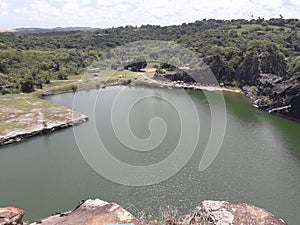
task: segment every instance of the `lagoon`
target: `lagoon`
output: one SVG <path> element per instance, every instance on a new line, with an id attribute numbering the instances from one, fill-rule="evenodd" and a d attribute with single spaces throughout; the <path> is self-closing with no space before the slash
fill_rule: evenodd
<path id="1" fill-rule="evenodd" d="M 72 109 L 75 95 L 75 110 L 89 116 L 89 121 L 84 124 L 42 136 L 34 137 L 22 142 L 0 147 L 0 201 L 2 206 L 11 205 L 25 209 L 25 220 L 33 221 L 48 216 L 52 213 L 71 209 L 80 199 L 97 198 L 117 203 L 137 216 L 159 217 L 161 211 L 168 205 L 177 209 L 182 215 L 191 211 L 204 199 L 249 203 L 265 209 L 284 219 L 290 225 L 296 225 L 300 220 L 299 212 L 300 206 L 300 124 L 292 121 L 277 117 L 253 108 L 247 98 L 241 94 L 231 93 L 224 93 L 227 115 L 226 132 L 219 153 L 207 170 L 200 172 L 198 167 L 210 134 L 211 123 L 210 108 L 204 92 L 147 88 L 141 87 L 117 87 L 98 90 L 81 91 L 75 94 L 71 93 L 46 97 L 50 101 Z M 176 105 L 186 105 L 187 96 L 191 99 L 199 117 L 200 134 L 198 144 L 191 158 L 178 173 L 159 183 L 137 187 L 115 183 L 93 170 L 81 154 L 85 150 L 73 133 L 80 134 L 86 148 L 100 147 L 94 137 L 95 131 L 103 144 L 115 158 L 128 164 L 143 166 L 156 163 L 168 157 L 175 148 L 180 137 L 180 116 L 175 106 L 166 100 L 173 99 Z M 138 96 L 150 96 L 136 103 L 128 115 L 130 126 L 137 138 L 146 139 L 150 136 L 149 121 L 156 117 L 161 118 L 167 126 L 167 132 L 162 142 L 151 151 L 143 152 L 133 151 L 116 136 L 111 122 L 113 102 L 121 93 L 122 99 L 113 115 L 123 117 L 127 107 Z M 194 135 L 195 129 L 189 129 L 190 136 Z M 110 169 L 114 169 L 114 165 L 109 165 Z M 192 109 L 186 107 L 187 111 Z"/>

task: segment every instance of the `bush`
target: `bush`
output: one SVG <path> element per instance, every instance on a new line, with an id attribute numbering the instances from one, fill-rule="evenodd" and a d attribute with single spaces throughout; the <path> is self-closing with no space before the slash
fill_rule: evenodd
<path id="1" fill-rule="evenodd" d="M 78 87 L 76 85 L 72 85 L 71 88 L 74 93 L 76 92 Z"/>

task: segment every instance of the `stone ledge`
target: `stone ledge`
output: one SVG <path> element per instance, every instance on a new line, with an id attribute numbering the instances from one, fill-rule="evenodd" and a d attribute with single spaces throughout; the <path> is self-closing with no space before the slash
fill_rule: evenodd
<path id="1" fill-rule="evenodd" d="M 242 203 L 238 203 L 236 204 L 223 201 L 211 201 L 207 200 L 202 202 L 201 205 L 189 214 L 184 217 L 181 221 L 177 218 L 173 217 L 167 218 L 163 221 L 154 223 L 153 225 L 224 225 L 287 225 L 282 219 L 278 219 L 272 214 L 263 209 L 250 205 Z M 111 203 L 98 199 L 92 200 L 90 199 L 85 201 L 81 201 L 73 210 L 65 212 L 61 212 L 44 219 L 35 222 L 29 225 L 36 225 L 40 224 L 45 225 L 95 225 L 118 224 L 126 224 L 143 225 L 143 223 L 122 207 L 115 203 Z M 9 207 L 5 208 L 0 208 L 0 225 L 26 225 L 21 221 L 24 215 L 24 211 L 13 207 Z"/>

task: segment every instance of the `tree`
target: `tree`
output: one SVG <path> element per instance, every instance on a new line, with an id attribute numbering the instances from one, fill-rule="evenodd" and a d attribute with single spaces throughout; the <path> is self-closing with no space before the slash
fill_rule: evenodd
<path id="1" fill-rule="evenodd" d="M 20 83 L 21 87 L 21 91 L 25 93 L 29 93 L 34 91 L 34 81 L 31 76 L 26 75 L 23 79 L 21 79 Z"/>
<path id="2" fill-rule="evenodd" d="M 294 57 L 289 65 L 289 72 L 291 76 L 300 76 L 300 56 L 296 57 Z"/>

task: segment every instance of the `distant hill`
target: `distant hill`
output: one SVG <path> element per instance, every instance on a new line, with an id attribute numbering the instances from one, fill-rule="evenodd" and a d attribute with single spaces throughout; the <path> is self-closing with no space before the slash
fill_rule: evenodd
<path id="1" fill-rule="evenodd" d="M 16 28 L 15 30 L 17 33 L 26 34 L 44 33 L 57 32 L 77 31 L 94 31 L 98 30 L 98 28 L 84 27 L 56 27 L 54 28 Z"/>
<path id="2" fill-rule="evenodd" d="M 4 28 L 0 28 L 0 33 L 11 32 L 16 32 L 16 30 L 13 30 Z"/>

